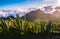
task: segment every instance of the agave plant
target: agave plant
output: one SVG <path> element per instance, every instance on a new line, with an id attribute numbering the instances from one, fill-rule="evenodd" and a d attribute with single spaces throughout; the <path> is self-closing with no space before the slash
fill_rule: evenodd
<path id="1" fill-rule="evenodd" d="M 40 19 L 36 19 L 33 23 L 32 28 L 33 33 L 37 33 L 36 34 L 40 32 L 41 30 L 41 24 L 40 26 L 41 20 Z"/>
<path id="2" fill-rule="evenodd" d="M 46 27 L 47 29 L 47 33 L 51 33 L 50 32 L 52 29 L 52 22 L 50 20 L 46 26 L 48 27 Z"/>
<path id="3" fill-rule="evenodd" d="M 2 29 L 2 33 L 6 33 L 7 31 L 7 27 L 8 29 L 6 22 L 3 20 L 1 20 L 0 26 Z"/>
<path id="4" fill-rule="evenodd" d="M 39 19 L 34 20 L 33 22 L 29 21 L 26 20 L 26 16 L 24 20 L 20 19 L 19 15 L 17 14 L 15 19 L 11 19 L 10 17 L 10 20 L 0 20 L 0 32 L 5 33 L 12 31 L 10 32 L 18 34 L 24 34 L 28 32 L 31 32 L 37 34 L 41 32 L 42 34 L 44 31 L 44 34 L 46 30 L 47 33 L 50 33 L 52 30 L 53 27 L 54 29 L 59 26 L 60 26 L 60 25 L 54 24 L 53 25 L 51 21 L 50 21 L 46 23 L 43 21 Z"/>
<path id="5" fill-rule="evenodd" d="M 46 24 L 45 26 L 46 23 L 42 21 L 41 22 L 40 26 L 41 24 L 41 33 L 44 33 L 46 30 Z"/>
<path id="6" fill-rule="evenodd" d="M 26 23 L 25 20 L 21 20 L 18 14 L 16 15 L 16 19 L 13 19 L 15 20 L 11 22 L 13 22 L 12 27 L 16 32 L 21 34 L 22 33 L 25 31 L 25 27 Z"/>

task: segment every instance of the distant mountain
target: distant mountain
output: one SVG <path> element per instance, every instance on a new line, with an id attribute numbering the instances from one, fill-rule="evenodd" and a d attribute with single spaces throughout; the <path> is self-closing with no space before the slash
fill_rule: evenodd
<path id="1" fill-rule="evenodd" d="M 52 13 L 53 16 L 57 18 L 60 18 L 60 12 L 58 11 L 56 11 Z"/>
<path id="2" fill-rule="evenodd" d="M 53 14 L 47 14 L 42 11 L 39 9 L 38 10 L 32 11 L 28 13 L 24 16 L 22 18 L 23 20 L 26 16 L 26 20 L 31 21 L 35 21 L 33 20 L 39 19 L 47 21 L 52 20 L 50 21 L 56 22 L 60 22 L 60 18 L 59 16 L 57 17 L 59 17 L 58 19 L 55 15 L 60 15 L 59 13 L 60 13 L 60 12 L 55 12 L 57 11 L 53 12 Z"/>
<path id="3" fill-rule="evenodd" d="M 24 16 L 22 18 L 26 17 L 26 20 L 28 20 L 32 21 L 38 18 L 43 19 L 41 20 L 45 19 L 49 19 L 52 18 L 51 14 L 46 14 L 42 11 L 39 9 L 38 10 L 32 11 L 28 13 Z"/>
<path id="4" fill-rule="evenodd" d="M 11 15 L 7 17 L 0 17 L 0 19 L 5 20 L 10 20 L 10 18 L 13 19 L 15 19 L 15 17 Z"/>

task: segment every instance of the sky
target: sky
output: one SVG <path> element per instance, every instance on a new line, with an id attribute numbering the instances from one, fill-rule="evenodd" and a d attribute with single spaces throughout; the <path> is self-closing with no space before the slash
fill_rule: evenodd
<path id="1" fill-rule="evenodd" d="M 41 7 L 47 5 L 60 5 L 60 0 L 0 0 L 0 10 L 3 9 L 1 10 L 8 9 L 14 9 L 19 10 L 22 11 L 20 10 L 24 11 L 25 9 L 26 8 L 36 8 Z M 7 13 L 3 12 L 0 11 L 0 17 L 1 15 L 5 17 Z M 23 7 L 24 9 L 22 9 Z"/>
<path id="2" fill-rule="evenodd" d="M 4 9 L 11 8 L 34 8 L 46 5 L 49 5 L 60 4 L 60 0 L 0 0 L 0 9 Z"/>

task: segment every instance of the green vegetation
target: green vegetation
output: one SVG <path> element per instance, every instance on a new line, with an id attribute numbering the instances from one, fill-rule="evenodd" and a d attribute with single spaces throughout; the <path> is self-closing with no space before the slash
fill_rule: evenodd
<path id="1" fill-rule="evenodd" d="M 45 22 L 47 21 L 43 21 L 39 19 L 37 19 L 34 21 L 33 22 L 27 21 L 24 19 L 25 20 L 20 19 L 19 15 L 15 15 L 17 16 L 16 19 L 11 19 L 10 17 L 10 20 L 0 20 L 0 34 L 3 33 L 3 34 L 8 33 L 17 33 L 23 35 L 28 33 L 29 32 L 36 33 L 34 34 L 43 33 L 60 33 L 59 28 L 60 24 L 55 24 L 51 21 Z"/>

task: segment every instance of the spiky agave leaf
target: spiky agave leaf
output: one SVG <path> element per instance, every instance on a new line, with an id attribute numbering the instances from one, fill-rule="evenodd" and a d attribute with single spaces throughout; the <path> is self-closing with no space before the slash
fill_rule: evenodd
<path id="1" fill-rule="evenodd" d="M 8 28 L 4 20 L 1 20 L 0 28 L 1 26 L 3 30 L 2 32 L 5 33 L 7 32 L 7 28 Z"/>
<path id="2" fill-rule="evenodd" d="M 52 29 L 52 22 L 50 20 L 46 26 L 48 27 L 46 27 L 47 29 L 47 33 L 51 33 L 50 32 Z"/>
<path id="3" fill-rule="evenodd" d="M 36 33 L 36 34 L 40 32 L 40 30 L 41 24 L 40 26 L 41 20 L 40 19 L 36 19 L 34 22 L 33 27 L 33 32 Z"/>

